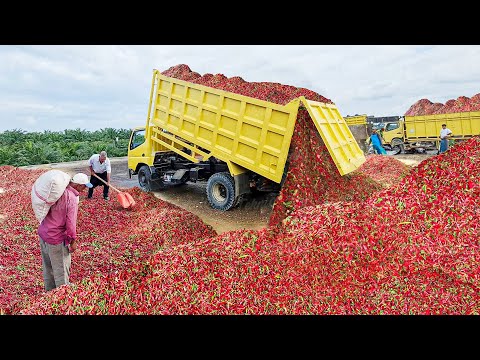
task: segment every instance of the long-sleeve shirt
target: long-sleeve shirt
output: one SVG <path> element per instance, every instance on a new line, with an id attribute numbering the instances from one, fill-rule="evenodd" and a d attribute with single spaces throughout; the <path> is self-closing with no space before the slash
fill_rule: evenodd
<path id="1" fill-rule="evenodd" d="M 47 215 L 41 223 L 38 229 L 38 234 L 42 240 L 49 244 L 56 245 L 65 242 L 65 245 L 67 245 L 76 238 L 76 228 L 78 208 L 79 198 L 79 192 L 70 186 L 68 186 L 62 195 L 51 207 Z"/>
<path id="2" fill-rule="evenodd" d="M 111 164 L 109 159 L 108 156 L 102 164 L 99 159 L 100 155 L 99 154 L 95 154 L 90 157 L 89 162 L 89 166 L 91 166 L 93 171 L 96 173 L 100 174 L 106 172 L 109 174 L 111 173 Z"/>

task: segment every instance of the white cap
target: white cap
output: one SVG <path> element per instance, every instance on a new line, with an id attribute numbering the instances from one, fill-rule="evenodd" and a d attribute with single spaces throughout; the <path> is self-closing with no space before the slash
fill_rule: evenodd
<path id="1" fill-rule="evenodd" d="M 72 182 L 78 184 L 85 185 L 89 188 L 92 188 L 93 186 L 89 181 L 88 177 L 86 174 L 82 173 L 78 173 L 74 175 L 71 181 Z"/>

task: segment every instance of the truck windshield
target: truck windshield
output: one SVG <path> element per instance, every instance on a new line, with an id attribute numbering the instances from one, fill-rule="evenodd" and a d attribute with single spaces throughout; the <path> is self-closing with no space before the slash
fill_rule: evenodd
<path id="1" fill-rule="evenodd" d="M 397 123 L 389 123 L 388 125 L 387 123 L 385 130 L 388 131 L 389 131 L 399 128 L 399 124 Z"/>
<path id="2" fill-rule="evenodd" d="M 144 130 L 139 130 L 133 133 L 131 140 L 130 146 L 130 150 L 132 150 L 134 149 L 145 142 L 145 130 L 143 129 Z"/>

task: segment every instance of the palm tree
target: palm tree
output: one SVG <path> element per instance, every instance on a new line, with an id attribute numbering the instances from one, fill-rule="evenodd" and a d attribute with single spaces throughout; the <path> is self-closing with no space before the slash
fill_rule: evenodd
<path id="1" fill-rule="evenodd" d="M 88 135 L 86 130 L 82 130 L 79 128 L 73 130 L 69 129 L 64 130 L 65 136 L 65 140 L 70 141 L 78 141 L 76 142 L 84 141 L 88 139 Z"/>
<path id="2" fill-rule="evenodd" d="M 0 145 L 12 145 L 16 143 L 17 142 L 23 142 L 26 132 L 22 130 L 18 129 L 13 129 L 15 130 L 7 130 L 0 134 Z"/>

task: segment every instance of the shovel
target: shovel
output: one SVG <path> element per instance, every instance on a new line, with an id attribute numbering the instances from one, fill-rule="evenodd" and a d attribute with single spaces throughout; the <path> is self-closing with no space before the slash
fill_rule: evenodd
<path id="1" fill-rule="evenodd" d="M 101 178 L 95 174 L 91 174 L 94 176 L 104 183 L 105 184 L 117 192 L 117 198 L 119 202 L 122 206 L 124 208 L 130 208 L 135 205 L 135 201 L 134 200 L 130 194 L 125 192 L 122 192 L 111 185 L 110 185 Z"/>

